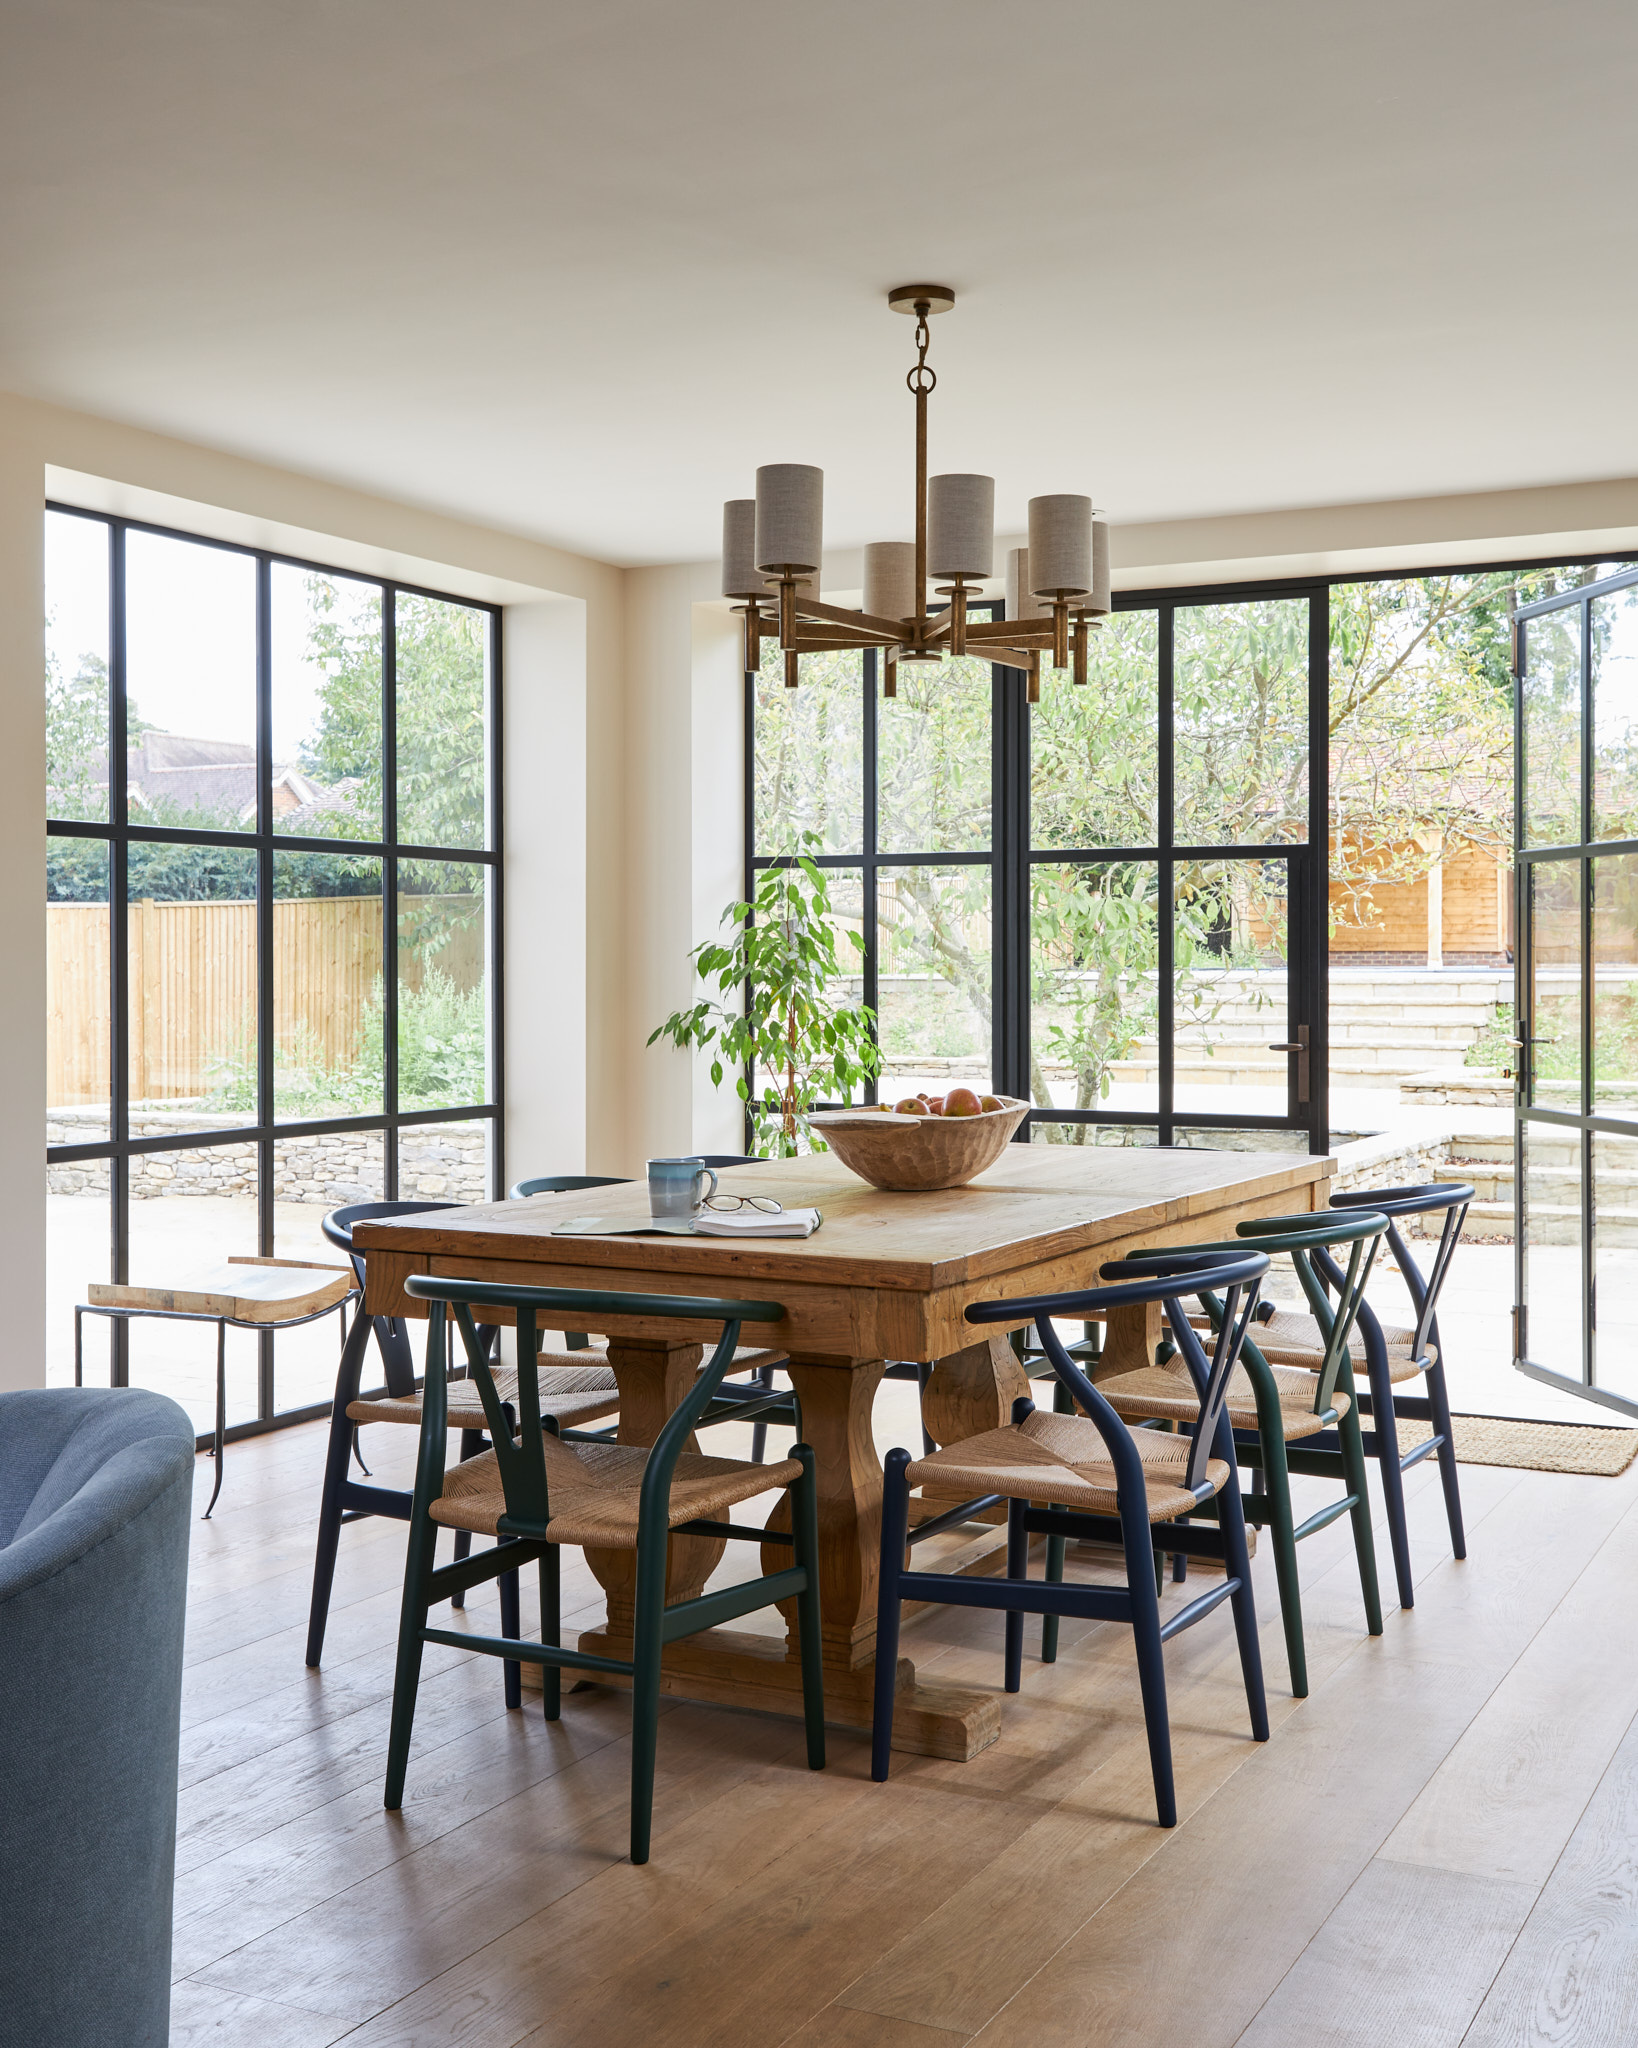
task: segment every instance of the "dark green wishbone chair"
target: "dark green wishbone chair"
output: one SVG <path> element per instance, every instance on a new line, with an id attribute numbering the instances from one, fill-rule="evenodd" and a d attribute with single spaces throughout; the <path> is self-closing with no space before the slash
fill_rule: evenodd
<path id="1" fill-rule="evenodd" d="M 424 1643 L 431 1642 L 543 1667 L 546 1719 L 559 1718 L 562 1669 L 629 1676 L 633 1699 L 631 1861 L 648 1861 L 663 1652 L 665 1644 L 784 1600 L 796 1599 L 809 1768 L 825 1762 L 816 1498 L 813 1451 L 799 1442 L 786 1460 L 762 1464 L 701 1456 L 685 1448 L 733 1361 L 741 1324 L 780 1322 L 785 1310 L 773 1302 L 517 1286 L 413 1276 L 405 1292 L 431 1304 L 417 1476 L 411 1510 L 384 1804 L 395 1811 L 402 1801 Z M 540 1325 L 595 1327 L 615 1316 L 722 1323 L 722 1335 L 686 1398 L 667 1420 L 653 1446 L 563 1441 L 542 1418 L 538 1372 L 527 1369 Z M 558 1549 L 564 1543 L 636 1552 L 635 1618 L 631 1659 L 612 1659 L 561 1647 Z M 540 1570 L 541 1640 L 481 1636 L 428 1626 L 429 1609 L 455 1592 L 535 1562 Z M 792 1547 L 789 1568 L 666 1605 L 668 1538 L 672 1531 Z M 493 1448 L 447 1470 L 447 1347 L 451 1312 L 466 1349 L 470 1378 L 480 1395 Z M 477 1307 L 491 1324 L 516 1318 L 518 1362 L 515 1410 L 508 1413 L 472 1312 Z M 720 1519 L 734 1505 L 781 1485 L 790 1491 L 790 1535 Z M 434 1551 L 439 1526 L 494 1536 L 496 1546 L 439 1568 Z"/>
<path id="2" fill-rule="evenodd" d="M 1380 1636 L 1383 1626 L 1363 1440 L 1348 1343 L 1389 1218 L 1376 1211 L 1347 1210 L 1253 1219 L 1238 1225 L 1236 1242 L 1186 1247 L 1191 1252 L 1227 1253 L 1253 1246 L 1264 1253 L 1289 1255 L 1323 1343 L 1310 1367 L 1272 1365 L 1248 1333 L 1227 1401 L 1238 1462 L 1253 1471 L 1253 1484 L 1243 1501 L 1245 1520 L 1268 1530 L 1272 1546 L 1294 1697 L 1306 1697 L 1308 1684 L 1296 1545 L 1346 1514 L 1350 1517 L 1368 1633 Z M 1177 1365 L 1161 1364 L 1101 1381 L 1100 1389 L 1116 1412 L 1129 1422 L 1188 1426 L 1199 1409 L 1193 1389 Z M 1345 1491 L 1298 1524 L 1289 1490 L 1291 1472 L 1341 1479 Z M 1223 1304 L 1208 1290 L 1199 1297 L 1213 1327 L 1221 1325 Z M 1329 1255 L 1337 1246 L 1349 1247 L 1345 1271 Z M 1050 1628 L 1044 1654 L 1056 1651 Z"/>

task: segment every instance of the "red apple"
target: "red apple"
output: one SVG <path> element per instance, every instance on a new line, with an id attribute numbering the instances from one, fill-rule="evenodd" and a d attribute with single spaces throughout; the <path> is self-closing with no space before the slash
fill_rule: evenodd
<path id="1" fill-rule="evenodd" d="M 943 1114 L 953 1117 L 967 1117 L 982 1113 L 979 1098 L 973 1090 L 963 1085 L 951 1090 L 945 1098 Z"/>

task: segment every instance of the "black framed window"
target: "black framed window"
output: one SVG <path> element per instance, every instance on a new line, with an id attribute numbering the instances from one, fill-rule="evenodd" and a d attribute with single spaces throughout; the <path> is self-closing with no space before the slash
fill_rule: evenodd
<path id="1" fill-rule="evenodd" d="M 873 651 L 804 658 L 801 686 L 787 691 L 777 649 L 748 683 L 747 874 L 786 859 L 798 831 L 819 832 L 839 914 L 866 938 L 858 993 L 877 1010 L 884 1061 L 880 1098 L 967 1081 L 1033 1102 L 1023 1137 L 1038 1142 L 1217 1145 L 1327 1142 L 1324 1035 L 1327 602 L 1323 586 L 1125 598 L 1096 636 L 1089 685 L 1049 676 L 1031 707 L 1023 675 L 973 659 L 899 667 L 896 698 L 882 699 Z M 1260 1048 L 1303 1044 L 1227 1108 L 1210 1062 L 1237 1039 Z"/>
<path id="2" fill-rule="evenodd" d="M 232 1254 L 336 1260 L 317 1228 L 328 1208 L 373 1198 L 486 1199 L 502 1189 L 499 610 L 455 596 L 55 504 L 46 511 L 49 1299 L 52 1378 L 65 1377 L 72 1304 L 95 1278 L 159 1282 Z M 322 1412 L 335 1371 L 335 1325 L 229 1344 L 229 1421 L 241 1433 Z M 162 1324 L 89 1322 L 88 1370 L 123 1383 L 151 1384 L 185 1401 L 203 1431 L 211 1411 L 214 1339 Z"/>

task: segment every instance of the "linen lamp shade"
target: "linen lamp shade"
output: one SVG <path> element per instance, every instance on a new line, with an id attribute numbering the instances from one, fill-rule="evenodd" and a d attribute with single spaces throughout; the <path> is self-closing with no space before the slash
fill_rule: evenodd
<path id="1" fill-rule="evenodd" d="M 760 598 L 766 594 L 765 580 L 757 569 L 755 560 L 756 500 L 727 500 L 723 508 L 722 570 L 721 595 L 741 599 Z"/>
<path id="2" fill-rule="evenodd" d="M 1073 495 L 1053 495 L 1030 499 L 1028 510 L 1029 566 L 1030 584 L 1037 595 L 1054 598 L 1085 594 L 1092 588 L 1092 507 L 1090 498 Z"/>
<path id="3" fill-rule="evenodd" d="M 915 617 L 919 610 L 915 585 L 915 545 L 909 542 L 868 543 L 864 550 L 864 612 L 878 618 L 902 621 Z"/>
<path id="4" fill-rule="evenodd" d="M 1027 619 L 1043 615 L 1049 609 L 1035 597 L 1029 581 L 1029 550 L 1013 549 L 1008 552 L 1005 576 L 1005 611 L 1008 621 Z"/>
<path id="5" fill-rule="evenodd" d="M 983 578 L 991 575 L 993 564 L 994 485 L 992 478 L 975 474 L 955 473 L 932 477 L 928 484 L 928 567 L 935 577 Z"/>
<path id="6" fill-rule="evenodd" d="M 1109 528 L 1106 521 L 1095 519 L 1092 523 L 1092 572 L 1088 610 L 1095 615 L 1107 615 L 1111 609 L 1111 589 Z"/>
<path id="7" fill-rule="evenodd" d="M 815 466 L 800 464 L 776 464 L 760 466 L 756 473 L 755 566 L 762 571 L 781 575 L 819 569 L 822 555 L 822 509 L 823 471 Z"/>

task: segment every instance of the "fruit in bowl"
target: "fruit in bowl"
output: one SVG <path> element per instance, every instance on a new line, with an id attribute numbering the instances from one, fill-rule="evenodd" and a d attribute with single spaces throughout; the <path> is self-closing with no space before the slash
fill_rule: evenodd
<path id="1" fill-rule="evenodd" d="M 1006 1097 L 977 1097 L 973 1090 L 952 1089 L 936 1110 L 923 1098 L 902 1098 L 892 1111 L 861 1109 L 818 1112 L 810 1123 L 842 1164 L 879 1189 L 908 1192 L 929 1191 L 962 1186 L 996 1163 L 1028 1112 L 1028 1102 Z M 975 1106 L 951 1108 L 964 1095 Z"/>

